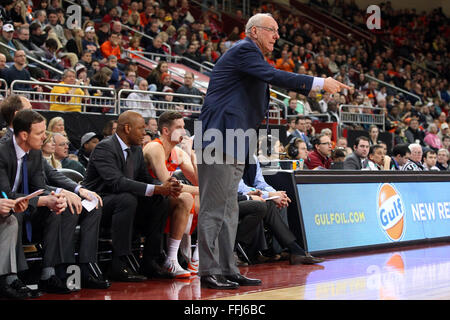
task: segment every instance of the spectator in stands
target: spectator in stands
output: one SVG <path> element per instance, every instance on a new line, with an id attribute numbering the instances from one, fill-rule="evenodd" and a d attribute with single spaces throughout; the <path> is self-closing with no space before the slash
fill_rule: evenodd
<path id="1" fill-rule="evenodd" d="M 129 83 L 131 88 L 133 88 L 136 82 L 137 76 L 135 71 L 128 69 L 125 73 L 125 80 Z"/>
<path id="2" fill-rule="evenodd" d="M 354 150 L 352 154 L 346 156 L 344 163 L 344 170 L 360 170 L 367 167 L 368 158 L 367 158 L 369 151 L 370 146 L 368 137 L 363 136 L 359 136 L 361 137 L 356 138 L 354 145 Z"/>
<path id="3" fill-rule="evenodd" d="M 379 128 L 375 125 L 371 125 L 369 128 L 369 145 L 375 145 L 379 143 L 378 137 L 379 135 Z"/>
<path id="4" fill-rule="evenodd" d="M 281 54 L 281 58 L 280 58 L 276 60 L 276 64 L 275 66 L 277 69 L 289 72 L 293 72 L 294 70 L 295 65 L 289 54 L 287 50 L 283 50 Z"/>
<path id="5" fill-rule="evenodd" d="M 152 139 L 157 138 L 160 136 L 160 133 L 158 129 L 158 123 L 156 118 L 152 118 L 152 117 L 148 119 L 146 127 L 146 130 L 149 131 L 152 136 Z"/>
<path id="6" fill-rule="evenodd" d="M 409 145 L 409 148 L 411 152 L 411 154 L 406 164 L 402 167 L 401 171 L 423 171 L 424 169 L 423 165 L 422 164 L 422 157 L 423 153 L 422 146 L 418 143 L 413 143 Z"/>
<path id="7" fill-rule="evenodd" d="M 104 138 L 108 137 L 114 134 L 116 134 L 115 133 L 117 129 L 117 120 L 109 120 L 105 125 L 102 132 Z"/>
<path id="8" fill-rule="evenodd" d="M 443 135 L 442 142 L 443 148 L 444 148 L 450 151 L 450 135 L 445 135 L 444 137 Z"/>
<path id="9" fill-rule="evenodd" d="M 14 64 L 4 72 L 7 83 L 9 88 L 11 88 L 11 83 L 15 80 L 22 80 L 29 81 L 31 80 L 31 76 L 29 72 L 26 68 L 26 56 L 24 50 L 18 50 L 13 53 L 14 59 Z M 15 90 L 20 90 L 31 91 L 32 89 L 30 84 L 16 84 L 14 87 Z"/>
<path id="10" fill-rule="evenodd" d="M 26 54 L 36 59 L 44 54 L 44 51 L 33 43 L 30 39 L 30 28 L 28 27 L 20 27 L 17 31 L 18 35 L 17 40 L 19 47 L 18 49 L 24 50 Z"/>
<path id="11" fill-rule="evenodd" d="M 54 138 L 54 133 L 47 130 L 46 134 L 46 138 L 43 143 L 42 148 L 42 154 L 44 158 L 53 168 L 58 169 L 62 168 L 60 161 L 56 159 L 54 155 L 56 144 Z"/>
<path id="12" fill-rule="evenodd" d="M 37 22 L 33 22 L 30 26 L 29 28 L 30 34 L 30 40 L 33 45 L 39 48 L 41 48 L 44 44 L 47 38 L 47 33 L 43 32 L 42 28 Z"/>
<path id="13" fill-rule="evenodd" d="M 289 103 L 287 110 L 287 114 L 288 118 L 289 116 L 294 117 L 292 116 L 298 116 L 298 112 L 296 111 L 297 105 L 297 99 L 291 99 L 290 98 Z M 293 118 L 289 118 L 295 120 L 295 117 Z"/>
<path id="14" fill-rule="evenodd" d="M 94 132 L 89 132 L 84 134 L 81 138 L 80 144 L 81 146 L 77 153 L 78 159 L 79 163 L 80 162 L 86 169 L 88 164 L 90 155 L 93 150 L 99 142 L 101 137 Z"/>
<path id="15" fill-rule="evenodd" d="M 44 57 L 42 58 L 43 62 L 50 65 L 50 66 L 59 70 L 62 71 L 66 68 L 60 63 L 61 61 L 60 59 L 56 57 L 56 54 L 58 47 L 57 43 L 55 39 L 50 38 L 46 40 L 44 45 L 42 48 L 44 51 Z M 60 76 L 51 70 L 49 70 L 49 72 L 51 76 L 51 78 L 57 78 Z"/>
<path id="16" fill-rule="evenodd" d="M 13 40 L 14 28 L 12 24 L 4 24 L 2 28 L 2 34 L 0 37 L 0 42 L 13 48 L 17 50 L 18 49 L 20 48 L 18 41 L 14 38 Z M 0 46 L 0 53 L 4 54 L 8 63 L 13 61 L 14 54 L 14 51 L 7 48 L 3 46 Z"/>
<path id="17" fill-rule="evenodd" d="M 337 104 L 334 100 L 327 102 L 327 112 L 330 116 L 330 121 L 333 122 L 337 122 L 339 121 L 339 117 L 338 113 Z"/>
<path id="18" fill-rule="evenodd" d="M 321 113 L 327 113 L 328 111 L 328 104 L 331 100 L 331 96 L 328 92 L 324 92 L 322 96 L 322 98 L 319 102 L 320 108 Z"/>
<path id="19" fill-rule="evenodd" d="M 190 43 L 186 51 L 183 55 L 185 57 L 190 60 L 184 60 L 183 63 L 184 64 L 189 67 L 193 69 L 198 71 L 199 69 L 198 63 L 200 63 L 200 58 L 197 51 L 195 44 L 191 43 Z"/>
<path id="20" fill-rule="evenodd" d="M 117 59 L 120 59 L 121 55 L 121 45 L 120 47 L 121 39 L 121 34 L 119 33 L 111 33 L 109 37 L 109 40 L 102 43 L 100 47 L 102 53 L 104 58 L 108 58 L 109 56 L 113 55 L 117 57 Z"/>
<path id="21" fill-rule="evenodd" d="M 112 70 L 107 67 L 103 67 L 94 74 L 90 83 L 92 87 L 112 88 L 108 90 L 94 89 L 89 89 L 89 94 L 100 98 L 95 98 L 92 104 L 98 105 L 100 106 L 92 106 L 86 107 L 86 111 L 93 112 L 114 113 L 114 101 L 109 98 L 114 98 L 115 94 L 114 89 L 113 90 L 114 85 L 110 85 L 109 82 L 113 73 Z M 99 97 L 104 97 L 109 99 L 103 99 Z"/>
<path id="22" fill-rule="evenodd" d="M 125 77 L 125 73 L 120 70 L 119 70 L 117 58 L 115 55 L 111 55 L 107 58 L 107 62 L 106 67 L 108 67 L 112 72 L 110 80 L 107 82 L 111 85 L 112 85 L 117 88 L 120 84 L 120 81 L 124 79 Z"/>
<path id="23" fill-rule="evenodd" d="M 156 87 L 156 90 L 151 90 L 154 91 L 162 91 L 163 87 L 163 85 L 161 81 L 161 75 L 164 73 L 168 73 L 169 67 L 168 63 L 165 61 L 159 61 L 158 65 L 155 67 L 147 78 L 147 80 L 148 84 L 152 85 L 153 83 Z"/>
<path id="24" fill-rule="evenodd" d="M 450 135 L 450 129 L 448 125 L 448 123 L 442 123 L 441 125 L 441 129 L 439 131 L 438 136 L 442 143 L 442 139 L 446 136 Z"/>
<path id="25" fill-rule="evenodd" d="M 335 149 L 336 148 L 340 148 L 344 149 L 346 156 L 352 153 L 354 151 L 349 147 L 348 146 L 348 141 L 346 137 L 341 137 L 337 138 Z"/>
<path id="26" fill-rule="evenodd" d="M 330 169 L 332 161 L 331 156 L 332 145 L 331 140 L 329 136 L 325 134 L 320 134 L 314 138 L 312 142 L 314 149 L 313 151 L 309 152 L 308 156 L 304 164 L 310 169 Z"/>
<path id="27" fill-rule="evenodd" d="M 440 150 L 438 149 L 442 148 L 442 143 L 440 138 L 437 133 L 438 133 L 438 128 L 436 124 L 433 123 L 428 126 L 428 130 L 425 133 L 424 143 L 427 145 L 435 151 Z"/>
<path id="28" fill-rule="evenodd" d="M 390 163 L 390 170 L 394 170 L 398 171 L 403 169 L 401 168 L 407 163 L 411 153 L 409 149 L 407 144 L 401 144 L 397 145 L 393 148 L 392 155 Z"/>
<path id="29" fill-rule="evenodd" d="M 129 42 L 128 50 L 132 51 L 136 51 L 139 53 L 140 53 L 144 50 L 143 49 L 140 45 L 141 37 L 137 36 L 135 36 L 131 38 Z M 132 54 L 131 53 L 131 58 L 133 59 L 140 58 L 139 56 Z"/>
<path id="30" fill-rule="evenodd" d="M 165 56 L 166 54 L 162 47 L 163 43 L 163 40 L 161 36 L 159 35 L 153 39 L 153 40 L 151 44 L 147 46 L 145 51 L 157 54 L 159 54 L 153 58 L 156 61 L 164 61 L 166 60 Z M 161 55 L 163 56 L 158 56 Z"/>
<path id="31" fill-rule="evenodd" d="M 176 92 L 176 93 L 188 95 L 203 96 L 203 93 L 199 90 L 193 86 L 193 85 L 195 81 L 195 76 L 193 72 L 187 71 L 186 70 L 184 77 L 184 85 L 179 87 Z M 176 100 L 184 103 L 190 103 L 201 104 L 203 99 L 201 97 L 197 98 L 191 97 L 178 97 L 180 98 L 176 98 Z"/>
<path id="32" fill-rule="evenodd" d="M 86 187 L 103 195 L 103 225 L 112 228 L 112 243 L 113 249 L 112 260 L 109 275 L 112 280 L 131 282 L 143 281 L 147 278 L 133 271 L 127 264 L 127 256 L 132 254 L 131 247 L 134 220 L 138 218 L 140 223 L 136 223 L 146 237 L 144 248 L 142 267 L 142 272 L 154 276 L 163 274 L 160 266 L 162 238 L 162 231 L 165 225 L 169 209 L 167 196 L 177 197 L 181 191 L 181 187 L 175 179 L 170 179 L 162 185 L 155 185 L 156 181 L 149 175 L 142 153 L 141 145 L 145 134 L 145 122 L 140 114 L 132 111 L 126 111 L 119 116 L 117 131 L 115 135 L 101 141 L 94 150 L 90 157 L 87 176 L 83 183 Z"/>
<path id="33" fill-rule="evenodd" d="M 302 139 L 307 144 L 308 150 L 312 150 L 313 149 L 313 145 L 311 143 L 306 131 L 306 117 L 304 116 L 298 116 L 296 119 L 296 130 L 290 135 L 293 137 L 297 137 Z"/>
<path id="34" fill-rule="evenodd" d="M 62 168 L 66 168 L 74 170 L 80 173 L 85 177 L 86 170 L 82 164 L 78 161 L 69 158 L 69 145 L 70 143 L 67 137 L 59 133 L 54 133 L 55 146 L 55 150 L 54 155 L 57 160 L 61 162 Z"/>
<path id="35" fill-rule="evenodd" d="M 175 111 L 165 111 L 159 118 L 158 128 L 161 133 L 161 137 L 155 139 L 151 142 L 147 144 L 143 151 L 145 160 L 150 174 L 153 178 L 157 179 L 164 184 L 169 180 L 178 166 L 185 177 L 192 184 L 190 185 L 181 183 L 182 190 L 179 196 L 175 198 L 169 196 L 169 202 L 171 210 L 169 213 L 170 220 L 170 227 L 168 231 L 168 253 L 165 261 L 164 266 L 168 273 L 177 278 L 189 277 L 191 273 L 180 266 L 177 257 L 179 246 L 189 220 L 190 214 L 196 216 L 195 201 L 199 207 L 198 193 L 199 195 L 195 152 L 187 153 L 177 146 L 183 140 L 186 133 L 184 129 L 184 122 L 182 114 Z M 198 266 L 198 258 L 197 261 L 189 261 L 189 269 L 191 269 L 196 273 Z"/>
<path id="36" fill-rule="evenodd" d="M 105 22 L 102 22 L 98 28 L 98 29 L 96 32 L 96 33 L 98 40 L 98 44 L 102 44 L 109 40 L 110 34 L 110 24 Z"/>
<path id="37" fill-rule="evenodd" d="M 417 118 L 411 118 L 409 125 L 405 132 L 405 134 L 408 143 L 419 143 L 423 146 L 425 146 L 425 142 L 424 141 L 425 135 L 424 131 L 419 128 L 419 122 Z"/>
<path id="38" fill-rule="evenodd" d="M 174 53 L 179 56 L 183 56 L 187 49 L 187 43 L 188 45 L 187 36 L 185 35 L 181 35 L 175 43 L 174 42 L 173 51 Z"/>
<path id="39" fill-rule="evenodd" d="M 372 170 L 370 171 L 376 170 L 374 171 L 383 170 L 384 168 L 384 156 L 383 147 L 380 145 L 376 144 L 370 146 L 368 157 L 368 161 L 367 166 L 361 169 L 362 170 Z"/>
<path id="40" fill-rule="evenodd" d="M 343 165 L 345 160 L 346 154 L 345 149 L 341 147 L 336 147 L 332 152 L 331 154 L 332 164 L 331 163 L 330 169 L 344 169 Z"/>
<path id="41" fill-rule="evenodd" d="M 66 39 L 64 28 L 59 24 L 57 12 L 54 10 L 50 10 L 52 11 L 48 11 L 48 23 L 46 27 L 48 26 L 51 28 L 48 32 L 48 36 L 53 38 L 58 42 L 58 47 L 60 48 L 65 46 L 67 42 L 67 37 Z"/>
<path id="42" fill-rule="evenodd" d="M 156 117 L 156 110 L 152 102 L 152 95 L 148 93 L 148 85 L 147 80 L 142 78 L 138 78 L 134 89 L 142 91 L 143 92 L 133 92 L 128 95 L 126 105 L 128 109 L 132 110 L 141 114 L 144 118 L 151 117 Z"/>
<path id="43" fill-rule="evenodd" d="M 429 149 L 428 150 L 424 152 L 423 159 L 423 165 L 424 171 L 440 171 L 440 169 L 436 166 L 437 162 L 437 155 L 435 150 Z"/>
<path id="44" fill-rule="evenodd" d="M 437 157 L 437 161 L 436 166 L 442 171 L 446 171 L 450 170 L 449 161 L 449 157 L 450 153 L 447 149 L 441 148 L 443 149 L 438 150 Z"/>
<path id="45" fill-rule="evenodd" d="M 82 46 L 82 52 L 87 51 L 91 53 L 93 59 L 101 61 L 104 58 L 101 51 L 100 47 L 96 38 L 95 29 L 93 26 L 89 26 L 85 29 L 84 33 L 84 37 L 81 42 Z"/>
<path id="46" fill-rule="evenodd" d="M 82 110 L 81 103 L 82 105 L 82 96 L 87 95 L 87 89 L 84 90 L 76 87 L 54 86 L 51 92 L 53 94 L 50 98 L 51 103 L 50 110 L 55 111 L 64 111 L 81 112 Z M 79 85 L 81 81 L 76 79 L 76 74 L 75 70 L 71 69 L 66 69 L 63 74 L 62 81 L 60 84 Z"/>

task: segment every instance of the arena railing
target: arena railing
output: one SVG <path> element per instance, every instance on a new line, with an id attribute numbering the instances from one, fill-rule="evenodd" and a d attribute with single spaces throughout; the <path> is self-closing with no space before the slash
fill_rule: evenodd
<path id="1" fill-rule="evenodd" d="M 401 92 L 405 94 L 413 97 L 417 99 L 421 102 L 422 102 L 422 100 L 419 96 L 407 91 L 403 89 L 393 85 L 381 80 L 374 77 L 366 73 L 364 73 L 364 76 L 369 79 L 373 81 L 375 81 L 387 87 L 389 87 L 397 91 Z M 355 69 L 350 69 L 353 71 L 358 74 L 362 73 L 361 72 Z"/>
<path id="2" fill-rule="evenodd" d="M 185 116 L 188 116 L 194 114 L 200 114 L 203 103 L 203 96 L 182 94 L 167 92 L 144 91 L 140 90 L 122 89 L 118 92 L 117 106 L 120 113 L 129 110 L 134 110 L 140 112 L 151 110 L 154 111 L 156 116 L 165 111 L 172 110 L 178 111 Z M 131 93 L 137 93 L 148 96 L 148 100 L 128 98 Z M 190 103 L 179 101 L 173 101 L 173 100 L 178 99 L 188 98 L 193 99 L 200 99 L 201 103 Z M 172 97 L 172 101 L 170 101 L 164 99 L 167 95 Z"/>
<path id="3" fill-rule="evenodd" d="M 64 74 L 62 73 L 64 72 L 51 66 L 29 55 L 25 52 L 27 60 L 35 63 L 46 69 L 50 70 L 60 75 Z M 14 52 L 16 52 L 18 49 L 11 47 L 5 44 L 0 41 L 0 45 Z"/>
<path id="4" fill-rule="evenodd" d="M 338 109 L 339 113 L 339 119 L 338 124 L 340 133 L 342 132 L 342 128 L 345 123 L 357 124 L 366 125 L 378 125 L 382 126 L 384 132 L 385 130 L 385 114 L 383 108 L 374 107 L 362 105 L 355 105 L 341 104 Z M 372 111 L 377 111 L 380 113 L 372 113 Z"/>
<path id="5" fill-rule="evenodd" d="M 11 84 L 11 93 L 14 94 L 22 95 L 28 98 L 33 105 L 39 105 L 40 108 L 45 109 L 49 109 L 52 104 L 67 106 L 80 106 L 82 112 L 101 113 L 113 113 L 117 114 L 116 103 L 115 90 L 111 88 L 100 87 L 79 85 L 74 85 L 46 82 L 42 82 L 19 80 L 14 80 Z M 55 87 L 61 87 L 78 88 L 84 90 L 85 94 L 62 94 L 52 92 Z M 51 91 L 44 91 L 40 92 L 36 91 L 22 90 L 14 87 L 18 84 L 23 84 L 33 86 L 41 86 Z M 89 90 L 95 90 L 95 94 L 89 94 Z M 64 100 L 60 98 L 64 96 Z"/>

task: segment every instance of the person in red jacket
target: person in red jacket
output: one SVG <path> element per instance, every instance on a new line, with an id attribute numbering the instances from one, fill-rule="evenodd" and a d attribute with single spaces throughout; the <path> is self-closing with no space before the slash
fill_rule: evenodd
<path id="1" fill-rule="evenodd" d="M 320 134 L 315 138 L 314 138 L 312 142 L 313 144 L 314 150 L 309 153 L 307 158 L 305 162 L 306 166 L 310 169 L 316 169 L 319 167 L 327 169 L 330 169 L 332 161 L 330 157 L 332 149 L 332 144 L 329 136 L 324 134 Z"/>

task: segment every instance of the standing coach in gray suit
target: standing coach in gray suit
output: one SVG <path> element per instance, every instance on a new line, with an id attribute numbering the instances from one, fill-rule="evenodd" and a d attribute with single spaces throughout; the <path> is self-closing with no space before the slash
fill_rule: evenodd
<path id="1" fill-rule="evenodd" d="M 243 174 L 245 159 L 249 153 L 249 143 L 237 144 L 236 130 L 257 130 L 269 108 L 269 84 L 295 91 L 307 96 L 312 88 L 336 93 L 347 86 L 331 78 L 318 78 L 277 70 L 265 61 L 264 55 L 273 51 L 273 46 L 279 38 L 277 23 L 270 14 L 256 14 L 248 20 L 246 27 L 246 38 L 234 44 L 218 61 L 213 70 L 201 114 L 199 119 L 202 125 L 202 134 L 195 134 L 196 139 L 202 140 L 201 147 L 195 148 L 201 160 L 198 165 L 200 196 L 200 207 L 198 228 L 199 262 L 199 273 L 202 285 L 213 289 L 235 289 L 242 285 L 258 285 L 262 282 L 257 279 L 250 279 L 242 276 L 236 266 L 233 251 L 238 221 L 238 205 L 236 196 L 239 182 Z M 217 142 L 221 139 L 207 141 L 208 132 L 221 133 L 223 143 Z M 209 152 L 217 160 L 206 163 L 202 157 Z M 233 148 L 223 147 L 234 144 Z M 210 152 L 212 143 L 214 152 Z M 195 146 L 201 145 L 196 141 Z"/>

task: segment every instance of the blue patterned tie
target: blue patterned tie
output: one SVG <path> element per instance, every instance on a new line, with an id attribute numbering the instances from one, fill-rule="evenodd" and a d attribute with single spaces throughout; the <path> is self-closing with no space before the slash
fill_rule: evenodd
<path id="1" fill-rule="evenodd" d="M 28 181 L 27 160 L 27 154 L 25 154 L 22 159 L 22 193 L 26 195 L 30 194 L 29 193 Z M 32 229 L 30 212 L 27 208 L 24 212 L 25 225 L 26 229 L 27 238 L 29 242 L 31 242 L 32 236 Z"/>

